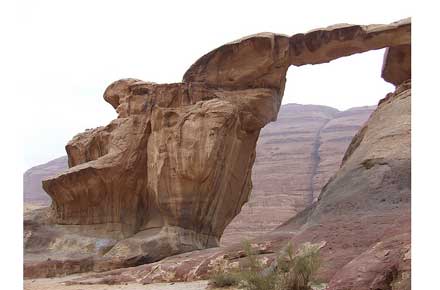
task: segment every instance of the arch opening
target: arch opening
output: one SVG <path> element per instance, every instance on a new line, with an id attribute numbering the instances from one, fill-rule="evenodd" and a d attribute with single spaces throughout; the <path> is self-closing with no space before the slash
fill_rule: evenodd
<path id="1" fill-rule="evenodd" d="M 380 99 L 384 98 L 386 94 L 394 90 L 394 86 L 381 78 L 381 71 L 385 50 L 385 49 L 374 50 L 339 58 L 327 63 L 323 63 L 318 65 L 290 66 L 286 76 L 287 80 L 282 104 L 295 103 L 302 104 L 323 105 L 335 108 L 339 110 L 346 110 L 353 107 L 370 106 L 376 105 Z"/>

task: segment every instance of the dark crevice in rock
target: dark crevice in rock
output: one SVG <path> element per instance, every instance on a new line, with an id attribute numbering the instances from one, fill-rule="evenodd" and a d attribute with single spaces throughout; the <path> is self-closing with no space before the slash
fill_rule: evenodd
<path id="1" fill-rule="evenodd" d="M 314 184 L 314 177 L 317 175 L 320 162 L 320 156 L 319 151 L 321 144 L 321 132 L 325 127 L 332 119 L 328 119 L 318 130 L 316 135 L 314 141 L 313 149 L 311 154 L 312 164 L 312 169 L 310 177 L 310 191 L 308 201 L 308 205 L 312 204 L 314 199 L 314 193 L 315 189 Z"/>

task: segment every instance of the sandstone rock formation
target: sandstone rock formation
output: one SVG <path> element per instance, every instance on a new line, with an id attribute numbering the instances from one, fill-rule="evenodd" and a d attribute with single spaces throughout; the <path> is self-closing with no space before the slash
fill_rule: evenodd
<path id="1" fill-rule="evenodd" d="M 405 290 L 410 289 L 411 257 L 411 150 L 411 81 L 407 80 L 396 88 L 395 92 L 390 94 L 380 102 L 376 110 L 352 141 L 345 155 L 343 163 L 337 173 L 325 186 L 318 200 L 310 207 L 297 215 L 273 232 L 256 238 L 252 242 L 260 258 L 268 264 L 275 260 L 275 253 L 285 246 L 288 240 L 297 246 L 305 242 L 320 243 L 324 245 L 320 253 L 322 261 L 319 276 L 320 280 L 328 282 L 328 290 L 360 289 L 394 289 Z M 226 262 L 227 269 L 237 267 L 244 256 L 242 246 L 235 244 L 225 248 L 216 248 L 178 255 L 153 264 L 143 265 L 129 269 L 121 269 L 74 279 L 71 283 L 124 283 L 128 282 L 149 283 L 160 281 L 187 281 L 207 278 L 214 270 L 216 264 Z"/>
<path id="2" fill-rule="evenodd" d="M 244 205 L 240 213 L 227 227 L 222 237 L 222 245 L 228 245 L 263 234 L 274 229 L 311 204 L 317 197 L 322 188 L 332 175 L 338 170 L 344 154 L 352 138 L 368 118 L 375 107 L 361 107 L 343 111 L 324 106 L 288 104 L 281 106 L 277 121 L 270 123 L 262 129 L 257 145 L 257 156 L 252 172 L 253 189 L 248 202 Z"/>
<path id="3" fill-rule="evenodd" d="M 246 201 L 251 188 L 251 169 L 255 156 L 255 146 L 260 128 L 276 117 L 281 97 L 273 90 L 264 88 L 235 91 L 210 90 L 202 85 L 182 84 L 157 85 L 131 79 L 117 81 L 106 90 L 104 98 L 116 108 L 119 116 L 107 126 L 87 131 L 74 137 L 66 147 L 68 153 L 70 169 L 53 178 L 43 182 L 43 187 L 52 197 L 53 214 L 57 223 L 77 225 L 106 224 L 119 224 L 124 236 L 133 238 L 115 245 L 106 255 L 120 255 L 130 246 L 130 254 L 147 255 L 145 248 L 149 249 L 148 254 L 154 260 L 173 253 L 218 245 L 218 241 L 224 229 Z"/>
<path id="4" fill-rule="evenodd" d="M 291 217 L 311 204 L 330 177 L 337 171 L 345 151 L 356 132 L 368 118 L 375 107 L 363 107 L 355 108 L 345 111 L 339 111 L 330 107 L 313 105 L 288 104 L 281 106 L 277 121 L 268 124 L 261 132 L 257 143 L 256 158 L 252 171 L 253 186 L 249 201 L 243 206 L 241 211 L 227 227 L 222 237 L 221 244 L 226 245 L 259 235 L 274 229 Z M 61 157 L 45 164 L 29 169 L 24 176 L 24 184 L 25 200 L 26 204 L 49 202 L 49 197 L 43 190 L 41 186 L 41 179 L 58 174 L 67 168 L 67 157 Z M 277 214 L 273 215 L 274 210 Z"/>
<path id="5" fill-rule="evenodd" d="M 391 83 L 395 85 L 399 85 L 411 77 L 411 45 L 400 45 L 402 46 L 391 47 L 387 49 L 385 53 L 383 66 L 382 71 L 382 76 L 386 81 Z"/>
<path id="6" fill-rule="evenodd" d="M 108 249 L 96 255 L 88 266 L 82 269 L 65 269 L 64 273 L 85 270 L 100 270 L 154 261 L 169 255 L 217 245 L 225 228 L 248 198 L 251 187 L 251 170 L 255 157 L 255 145 L 261 128 L 277 117 L 284 88 L 285 74 L 289 65 L 315 64 L 367 50 L 410 44 L 410 22 L 406 20 L 388 25 L 363 26 L 347 25 L 331 27 L 289 37 L 275 34 L 260 34 L 227 44 L 203 56 L 185 73 L 183 82 L 174 84 L 154 84 L 132 79 L 119 80 L 107 88 L 104 97 L 118 112 L 118 118 L 106 126 L 87 131 L 78 135 L 66 146 L 70 169 L 43 182 L 43 186 L 52 198 L 52 212 L 46 223 L 53 221 L 60 225 L 71 225 L 81 230 L 88 227 L 96 228 L 93 237 L 99 242 L 105 237 L 122 235 L 115 244 L 106 244 Z M 353 213 L 374 210 L 376 203 L 383 199 L 384 193 L 373 194 L 382 187 L 394 192 L 381 209 L 391 211 L 396 202 L 407 202 L 408 184 L 400 180 L 407 177 L 407 151 L 397 152 L 390 145 L 383 151 L 367 142 L 379 138 L 378 132 L 384 132 L 376 142 L 398 141 L 407 146 L 407 118 L 407 101 L 403 101 L 398 113 L 390 109 L 386 101 L 379 106 L 375 115 L 390 118 L 389 122 L 377 121 L 364 128 L 348 149 L 344 163 L 335 179 L 326 186 L 314 208 L 297 216 L 291 225 L 299 225 L 306 219 L 305 228 L 330 220 L 324 217 L 330 210 L 335 217 L 339 213 Z M 344 179 L 355 189 L 337 194 L 338 190 L 332 184 L 344 185 Z M 32 269 L 43 270 L 37 262 L 24 270 L 32 277 Z M 390 103 L 404 98 L 399 91 L 392 95 Z M 389 173 L 384 166 L 378 171 L 374 167 L 383 162 L 391 168 Z M 336 259 L 330 264 L 340 268 L 343 259 Z M 356 181 L 368 182 L 367 189 L 352 182 Z M 30 235 L 28 245 L 37 244 Z M 405 122 L 402 128 L 395 120 Z M 56 261 L 50 261 L 49 265 L 56 267 Z M 358 161 L 362 161 L 363 169 L 359 167 Z M 112 259 L 110 263 L 99 258 Z M 367 154 L 371 148 L 374 156 Z M 64 231 L 69 226 L 60 226 Z M 384 228 L 390 224 L 387 219 Z"/>
<path id="7" fill-rule="evenodd" d="M 353 137 L 364 124 L 376 107 L 362 107 L 354 108 L 338 113 L 334 118 L 330 120 L 320 129 L 319 136 L 319 146 L 316 150 L 319 152 L 314 152 L 315 158 L 319 160 L 316 164 L 315 174 L 313 176 L 313 182 L 311 187 L 313 202 L 317 199 L 322 189 L 329 180 L 337 171 L 341 164 L 342 158 Z"/>

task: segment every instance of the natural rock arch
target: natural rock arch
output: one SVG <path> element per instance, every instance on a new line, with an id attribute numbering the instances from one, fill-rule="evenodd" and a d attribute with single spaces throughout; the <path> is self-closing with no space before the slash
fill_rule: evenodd
<path id="1" fill-rule="evenodd" d="M 397 85 L 411 77 L 410 62 L 411 22 L 407 19 L 387 25 L 337 25 L 291 36 L 269 33 L 256 34 L 224 45 L 203 56 L 193 64 L 185 74 L 181 83 L 157 84 L 131 79 L 118 80 L 105 89 L 104 98 L 118 111 L 118 118 L 106 126 L 86 131 L 75 136 L 66 146 L 70 169 L 43 182 L 43 186 L 52 199 L 52 213 L 55 223 L 74 225 L 95 225 L 122 231 L 124 237 L 106 253 L 105 258 L 142 256 L 144 261 L 153 261 L 176 253 L 216 246 L 226 226 L 240 211 L 251 191 L 251 171 L 255 156 L 255 145 L 261 128 L 276 119 L 283 95 L 287 69 L 290 65 L 319 64 L 347 55 L 388 47 L 382 75 L 385 80 Z"/>

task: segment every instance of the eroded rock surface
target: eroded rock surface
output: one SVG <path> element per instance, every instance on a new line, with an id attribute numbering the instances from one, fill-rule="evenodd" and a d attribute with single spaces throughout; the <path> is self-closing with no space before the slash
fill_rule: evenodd
<path id="1" fill-rule="evenodd" d="M 318 275 L 319 279 L 328 283 L 328 290 L 360 289 L 410 289 L 411 257 L 410 233 L 411 229 L 411 163 L 410 147 L 411 133 L 411 91 L 409 82 L 398 87 L 395 93 L 389 95 L 381 101 L 378 107 L 350 144 L 341 168 L 324 188 L 319 198 L 313 205 L 282 225 L 277 230 L 254 239 L 252 244 L 261 260 L 268 264 L 274 262 L 278 253 L 289 241 L 296 247 L 306 242 L 323 244 L 320 254 L 322 260 Z M 238 267 L 245 256 L 241 244 L 234 244 L 224 248 L 216 248 L 192 252 L 170 257 L 158 262 L 127 269 L 120 269 L 104 273 L 94 274 L 78 279 L 73 279 L 71 283 L 114 284 L 131 282 L 148 283 L 163 281 L 188 281 L 206 278 L 214 271 L 220 262 L 226 269 Z"/>
<path id="2" fill-rule="evenodd" d="M 232 243 L 255 237 L 274 229 L 310 204 L 316 198 L 322 188 L 328 180 L 338 169 L 345 151 L 354 135 L 368 118 L 375 107 L 361 107 L 343 111 L 324 106 L 291 104 L 281 106 L 277 121 L 270 123 L 261 131 L 256 148 L 256 159 L 252 171 L 253 188 L 248 201 L 242 208 L 240 213 L 226 228 L 221 240 L 221 245 L 228 245 Z M 41 200 L 48 202 L 49 196 L 41 189 L 41 179 L 58 174 L 67 167 L 67 156 L 28 170 L 25 175 L 24 186 L 26 204 L 31 204 Z M 43 171 L 45 175 L 38 174 Z M 277 214 L 273 215 L 274 210 Z"/>
<path id="3" fill-rule="evenodd" d="M 382 71 L 382 76 L 386 81 L 391 83 L 395 85 L 398 85 L 411 78 L 411 45 L 401 45 L 399 46 L 387 48 L 384 57 L 384 61 Z"/>
<path id="4" fill-rule="evenodd" d="M 105 255 L 111 256 L 126 255 L 142 255 L 157 259 L 170 254 L 218 245 L 218 241 L 225 227 L 240 210 L 241 206 L 246 202 L 251 189 L 251 169 L 255 156 L 255 146 L 260 128 L 276 117 L 281 97 L 274 90 L 265 88 L 231 91 L 209 90 L 200 85 L 181 84 L 159 85 L 129 79 L 119 81 L 109 86 L 104 96 L 118 111 L 119 117 L 108 125 L 84 132 L 74 137 L 66 147 L 69 158 L 69 170 L 43 182 L 43 187 L 53 198 L 52 211 L 56 223 L 73 225 L 120 224 L 124 236 L 131 238 L 120 242 Z"/>
<path id="5" fill-rule="evenodd" d="M 290 65 L 314 64 L 330 61 L 335 58 L 373 49 L 410 44 L 410 22 L 406 20 L 387 25 L 362 26 L 354 25 L 339 25 L 289 37 L 270 33 L 255 35 L 225 45 L 200 58 L 185 74 L 183 83 L 167 84 L 155 84 L 132 79 L 120 80 L 109 86 L 103 97 L 118 111 L 118 118 L 106 126 L 87 131 L 74 137 L 66 147 L 70 169 L 43 182 L 43 186 L 52 199 L 51 213 L 45 217 L 43 224 L 29 224 L 62 234 L 72 227 L 78 227 L 78 235 L 93 236 L 91 256 L 76 266 L 77 260 L 66 261 L 52 260 L 25 266 L 25 276 L 56 275 L 88 270 L 101 271 L 108 269 L 151 262 L 173 254 L 216 246 L 225 228 L 247 200 L 251 189 L 251 170 L 255 157 L 255 147 L 260 129 L 276 119 L 284 90 L 285 74 Z M 335 179 L 326 186 L 319 201 L 307 217 L 307 226 L 316 225 L 329 210 L 333 215 L 363 209 L 373 209 L 377 200 L 370 202 L 370 195 L 346 194 L 362 201 L 358 206 L 353 200 L 343 201 L 347 196 L 328 193 L 339 180 Z M 383 179 L 390 190 L 407 190 L 407 184 L 401 181 L 388 183 L 406 172 L 393 171 L 407 165 L 405 156 L 396 160 L 377 149 L 378 155 L 365 161 L 365 168 L 384 162 L 391 167 L 391 175 L 386 175 L 386 167 L 380 167 L 385 173 L 384 179 L 376 170 L 370 171 L 379 191 Z M 350 164 L 362 150 L 363 138 L 357 137 L 347 151 L 344 164 Z M 109 234 L 118 236 L 117 242 L 106 244 L 109 249 L 98 253 L 92 249 L 99 249 L 97 242 L 110 239 Z M 28 251 L 38 252 L 33 246 L 42 245 L 30 235 L 25 246 Z M 390 114 L 391 122 L 380 122 L 385 128 L 377 127 L 375 131 L 383 130 L 386 139 L 394 115 Z M 356 172 L 348 165 L 343 165 L 340 171 Z M 369 183 L 369 177 L 365 180 L 361 171 L 359 180 Z M 92 234 L 86 230 L 89 226 L 96 227 Z M 400 135 L 390 135 L 391 140 L 397 140 Z M 387 152 L 395 153 L 395 148 L 389 147 Z M 44 272 L 43 265 L 54 270 Z M 295 220 L 302 222 L 303 213 Z M 391 99 L 400 98 L 397 92 Z M 45 243 L 52 245 L 54 240 L 50 240 Z M 365 136 L 365 128 L 359 136 Z M 385 107 L 386 101 L 377 110 Z"/>
<path id="6" fill-rule="evenodd" d="M 274 229 L 311 204 L 318 196 L 322 188 L 332 175 L 336 173 L 340 166 L 345 151 L 350 143 L 352 138 L 365 122 L 376 107 L 362 107 L 341 111 L 325 106 L 288 104 L 282 106 L 276 122 L 272 122 L 262 129 L 257 145 L 257 156 L 252 172 L 253 189 L 248 202 L 243 207 L 240 213 L 227 227 L 222 237 L 222 245 L 228 245 L 258 236 Z"/>

